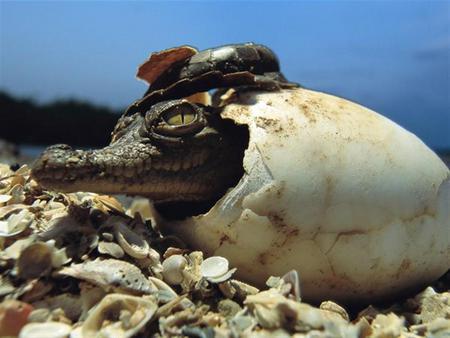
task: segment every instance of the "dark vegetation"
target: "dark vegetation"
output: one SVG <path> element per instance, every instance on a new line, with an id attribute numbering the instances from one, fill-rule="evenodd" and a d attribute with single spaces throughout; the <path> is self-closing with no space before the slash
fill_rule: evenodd
<path id="1" fill-rule="evenodd" d="M 109 144 L 110 134 L 116 122 L 120 115 L 120 111 L 114 111 L 105 107 L 96 106 L 90 103 L 71 99 L 57 101 L 45 104 L 37 104 L 29 99 L 18 99 L 4 92 L 0 92 L 0 138 L 15 144 L 50 145 L 48 144 L 63 143 L 80 147 L 97 147 Z"/>

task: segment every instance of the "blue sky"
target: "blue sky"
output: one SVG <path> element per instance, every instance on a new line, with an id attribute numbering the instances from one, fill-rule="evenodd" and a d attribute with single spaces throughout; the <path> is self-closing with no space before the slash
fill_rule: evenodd
<path id="1" fill-rule="evenodd" d="M 99 2 L 28 2 L 22 1 L 8 2 L 0 0 L 0 89 L 15 95 L 33 98 L 40 102 L 69 97 L 83 99 L 112 107 L 124 107 L 143 94 L 147 86 L 134 78 L 137 66 L 145 60 L 150 52 L 184 44 L 188 44 L 202 49 L 230 43 L 251 41 L 268 45 L 278 54 L 284 74 L 290 79 L 310 88 L 335 94 L 363 104 L 387 116 L 415 133 L 433 148 L 450 148 L 450 1 L 369 1 L 223 2 L 204 1 L 200 2 Z"/>

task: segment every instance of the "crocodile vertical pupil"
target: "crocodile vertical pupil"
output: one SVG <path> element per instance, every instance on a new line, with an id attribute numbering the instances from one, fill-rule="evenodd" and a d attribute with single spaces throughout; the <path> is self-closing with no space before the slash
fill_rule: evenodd
<path id="1" fill-rule="evenodd" d="M 183 110 L 176 110 L 176 111 L 168 113 L 163 117 L 167 124 L 174 126 L 178 126 L 187 124 L 191 123 L 195 120 L 196 116 L 195 112 Z"/>

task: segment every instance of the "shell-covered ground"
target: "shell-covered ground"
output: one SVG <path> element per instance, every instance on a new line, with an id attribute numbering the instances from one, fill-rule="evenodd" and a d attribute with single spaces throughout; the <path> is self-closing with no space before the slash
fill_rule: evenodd
<path id="1" fill-rule="evenodd" d="M 144 199 L 135 199 L 127 209 L 116 198 L 88 193 L 61 194 L 42 190 L 29 176 L 29 169 L 25 165 L 13 172 L 8 165 L 0 165 L 0 316 L 0 336 L 43 337 L 291 337 L 450 337 L 450 272 L 415 296 L 388 304 L 373 304 L 364 308 L 350 308 L 328 301 L 312 306 L 301 301 L 301 281 L 295 271 L 268 279 L 266 288 L 261 290 L 233 278 L 234 270 L 223 257 L 203 257 L 202 252 L 188 250 L 180 238 L 161 235 L 154 220 L 152 206 Z"/>

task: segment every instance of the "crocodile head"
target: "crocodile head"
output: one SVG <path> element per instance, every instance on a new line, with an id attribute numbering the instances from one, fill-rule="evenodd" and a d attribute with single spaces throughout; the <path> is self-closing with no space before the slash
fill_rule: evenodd
<path id="1" fill-rule="evenodd" d="M 154 105 L 144 114 L 137 113 L 129 116 L 124 115 L 118 122 L 113 132 L 111 144 L 99 150 L 75 150 L 66 145 L 55 145 L 47 148 L 34 164 L 32 175 L 44 188 L 66 192 L 87 191 L 99 193 L 140 195 L 147 196 L 155 202 L 200 201 L 216 199 L 237 182 L 243 173 L 242 160 L 248 140 L 248 132 L 246 127 L 235 125 L 232 121 L 222 119 L 217 108 L 192 103 L 184 99 L 159 102 Z"/>

